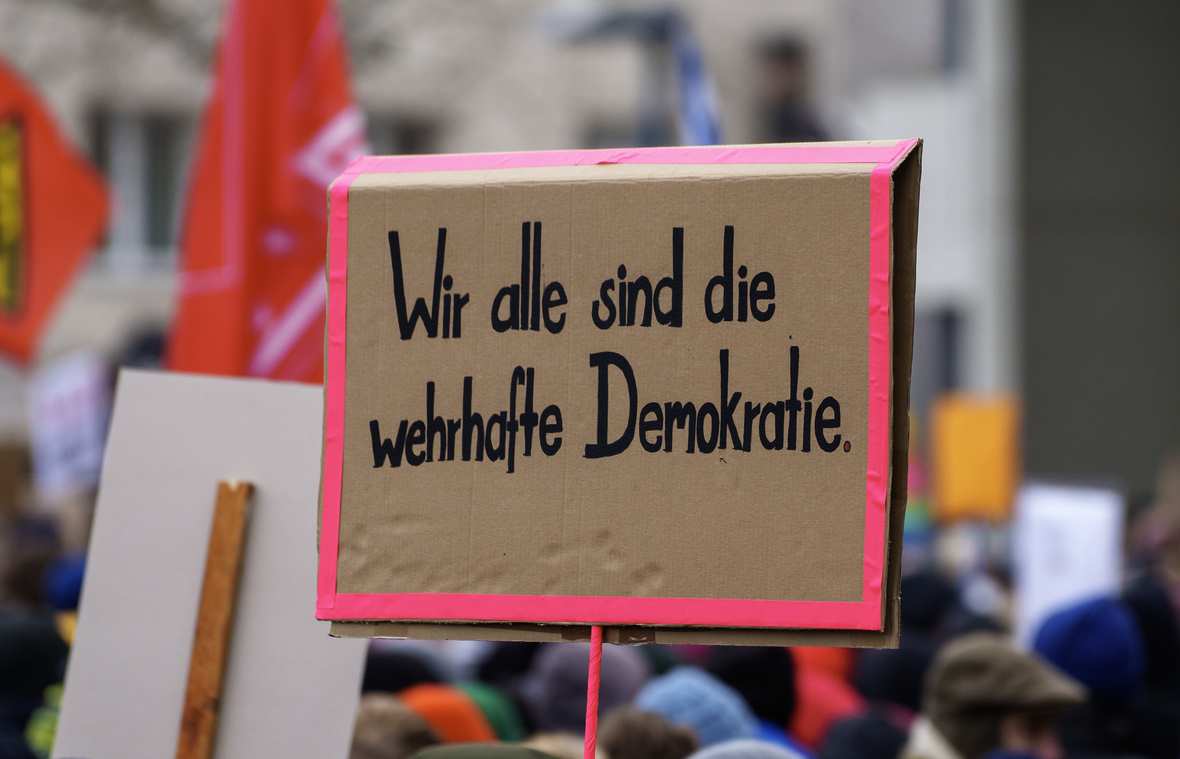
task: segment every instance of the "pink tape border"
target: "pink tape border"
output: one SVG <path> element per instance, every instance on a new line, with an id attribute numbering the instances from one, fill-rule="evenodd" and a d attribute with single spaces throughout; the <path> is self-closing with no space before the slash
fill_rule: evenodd
<path id="1" fill-rule="evenodd" d="M 441 620 L 625 625 L 631 624 L 876 630 L 883 626 L 882 583 L 884 573 L 889 462 L 890 316 L 891 172 L 918 142 L 906 139 L 889 146 L 799 145 L 640 149 L 455 155 L 364 157 L 355 160 L 330 189 L 329 283 L 323 511 L 317 586 L 317 618 L 340 620 Z M 348 191 L 358 176 L 370 173 L 475 170 L 602 164 L 607 163 L 667 164 L 875 163 L 870 179 L 869 397 L 865 529 L 865 553 L 862 601 L 853 603 L 764 600 L 474 594 L 336 594 L 342 475 L 346 355 Z"/>

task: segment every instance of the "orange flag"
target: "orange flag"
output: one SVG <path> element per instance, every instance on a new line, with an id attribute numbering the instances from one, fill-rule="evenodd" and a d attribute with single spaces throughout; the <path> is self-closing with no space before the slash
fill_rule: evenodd
<path id="1" fill-rule="evenodd" d="M 353 159 L 367 150 L 364 116 L 353 101 L 341 27 L 332 0 L 231 0 L 227 6 L 213 89 L 205 110 L 182 236 L 178 310 L 169 342 L 168 363 L 173 370 L 321 382 L 326 285 L 324 271 L 327 234 L 326 187 Z"/>
<path id="2" fill-rule="evenodd" d="M 101 176 L 63 137 L 39 97 L 21 77 L 5 64 L 0 63 L 0 351 L 25 364 L 32 356 L 43 327 L 65 289 L 79 271 L 102 234 L 107 217 L 107 189 Z"/>

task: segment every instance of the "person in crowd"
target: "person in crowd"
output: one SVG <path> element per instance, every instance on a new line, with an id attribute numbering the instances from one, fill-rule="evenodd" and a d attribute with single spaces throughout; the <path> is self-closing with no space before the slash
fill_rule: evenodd
<path id="1" fill-rule="evenodd" d="M 1132 755 L 1154 759 L 1173 759 L 1180 754 L 1180 728 L 1175 711 L 1148 697 L 1145 687 L 1146 652 L 1138 620 L 1127 604 L 1118 599 L 1102 597 L 1086 601 L 1064 609 L 1047 618 L 1036 635 L 1034 650 L 1089 689 L 1089 698 L 1085 704 L 1063 711 L 1059 731 L 1063 745 L 1070 756 L 1110 757 Z"/>
<path id="2" fill-rule="evenodd" d="M 1143 636 L 1145 660 L 1144 685 L 1150 697 L 1162 701 L 1173 701 L 1180 705 L 1180 628 L 1164 583 L 1154 574 L 1144 573 L 1129 581 L 1123 592 L 1124 601 L 1135 616 Z"/>
<path id="3" fill-rule="evenodd" d="M 494 742 L 498 739 L 495 731 L 476 703 L 457 687 L 435 683 L 422 683 L 399 692 L 398 696 L 403 703 L 425 721 L 445 743 Z"/>
<path id="4" fill-rule="evenodd" d="M 47 568 L 52 564 L 58 553 L 58 547 L 53 536 L 45 536 L 38 534 L 44 528 L 34 523 L 34 527 L 27 528 L 33 536 L 14 546 L 3 546 L 11 554 L 4 557 L 3 582 L 0 588 L 0 609 L 44 612 L 46 608 L 44 593 L 44 580 Z"/>
<path id="5" fill-rule="evenodd" d="M 526 733 L 536 730 L 524 696 L 528 675 L 533 661 L 541 647 L 541 643 L 513 642 L 499 642 L 492 645 L 477 665 L 475 674 L 478 680 L 497 687 L 510 696 L 517 707 Z"/>
<path id="6" fill-rule="evenodd" d="M 1148 506 L 1134 511 L 1128 528 L 1128 559 L 1130 564 L 1150 577 L 1167 595 L 1174 615 L 1180 616 L 1180 447 L 1165 455 L 1158 468 L 1154 492 L 1148 499 Z"/>
<path id="7" fill-rule="evenodd" d="M 48 607 L 56 611 L 69 611 L 78 609 L 83 582 L 85 576 L 86 558 L 85 552 L 74 552 L 61 555 L 50 561 L 41 576 L 41 596 Z"/>
<path id="8" fill-rule="evenodd" d="M 918 634 L 930 640 L 936 640 L 942 637 L 947 620 L 959 604 L 958 592 L 954 584 L 944 577 L 937 569 L 930 567 L 909 573 L 901 579 L 901 596 L 904 600 L 899 609 L 900 622 L 903 630 L 909 635 Z"/>
<path id="9" fill-rule="evenodd" d="M 440 683 L 445 682 L 441 673 L 432 661 L 421 656 L 411 649 L 382 648 L 371 645 L 366 658 L 366 663 L 362 683 L 362 692 L 396 693 L 422 683 Z"/>
<path id="10" fill-rule="evenodd" d="M 26 741 L 26 727 L 35 710 L 42 705 L 46 689 L 53 684 L 61 682 L 67 649 L 50 618 L 30 611 L 9 610 L 0 612 L 0 757 L 21 759 L 34 757 Z"/>
<path id="11" fill-rule="evenodd" d="M 655 643 L 637 646 L 636 650 L 648 661 L 652 676 L 664 674 L 682 663 L 677 657 L 671 647 Z"/>
<path id="12" fill-rule="evenodd" d="M 406 759 L 426 747 L 441 744 L 441 739 L 425 721 L 394 696 L 382 693 L 373 693 L 362 696 L 356 717 L 349 759 Z"/>
<path id="13" fill-rule="evenodd" d="M 366 679 L 371 685 L 371 690 L 394 693 L 422 682 L 443 683 L 453 684 L 459 680 L 458 668 L 453 651 L 444 651 L 437 641 L 394 639 L 371 639 L 369 643 L 366 664 Z"/>
<path id="14" fill-rule="evenodd" d="M 555 643 L 543 645 L 533 662 L 523 687 L 523 695 L 535 729 L 542 732 L 567 732 L 578 735 L 584 732 L 590 646 L 582 643 Z M 604 645 L 602 649 L 599 696 L 599 714 L 602 719 L 614 709 L 631 703 L 650 675 L 649 666 L 643 656 L 630 646 Z"/>
<path id="15" fill-rule="evenodd" d="M 1063 753 L 1055 731 L 1057 715 L 1061 709 L 1083 703 L 1086 694 L 1084 687 L 1037 657 L 1019 652 L 1004 638 L 996 634 L 983 632 L 960 637 L 946 644 L 936 657 L 929 671 L 920 715 L 915 721 L 909 739 L 902 752 L 903 759 L 977 759 L 997 749 L 1023 753 L 1039 759 L 1062 759 Z"/>
<path id="16" fill-rule="evenodd" d="M 31 717 L 43 704 L 47 688 L 62 681 L 68 649 L 44 603 L 41 578 L 51 559 L 49 552 L 29 551 L 17 555 L 6 568 L 0 593 L 0 757 L 19 759 L 34 759 L 25 735 Z"/>
<path id="17" fill-rule="evenodd" d="M 478 665 L 476 675 L 479 680 L 496 685 L 510 692 L 517 692 L 519 684 L 529 672 L 534 659 L 541 648 L 541 643 L 517 642 L 499 642 L 494 645 Z"/>
<path id="18" fill-rule="evenodd" d="M 476 663 L 476 679 L 489 685 L 499 688 L 501 693 L 507 694 L 516 707 L 526 734 L 537 730 L 537 726 L 533 722 L 524 698 L 525 686 L 532 664 L 540 649 L 540 643 L 499 642 L 491 644 Z"/>
<path id="19" fill-rule="evenodd" d="M 436 746 L 424 749 L 415 755 L 414 759 L 562 759 L 526 745 L 516 745 L 477 743 Z"/>
<path id="20" fill-rule="evenodd" d="M 789 733 L 798 738 L 807 749 L 800 749 L 797 744 L 793 747 L 809 754 L 822 745 L 830 728 L 835 722 L 861 712 L 865 705 L 864 698 L 846 681 L 822 669 L 800 668 L 796 674 L 796 684 L 797 702 L 795 712 L 788 726 Z"/>
<path id="21" fill-rule="evenodd" d="M 758 730 L 757 718 L 740 694 L 717 678 L 698 668 L 682 666 L 649 681 L 635 698 L 635 705 L 640 709 L 658 714 L 673 724 L 690 727 L 703 747 L 730 740 L 756 737 Z"/>
<path id="22" fill-rule="evenodd" d="M 694 754 L 690 759 L 802 759 L 802 755 L 797 753 L 786 747 L 756 739 L 734 739 L 703 748 Z"/>
<path id="23" fill-rule="evenodd" d="M 675 644 L 668 647 L 680 665 L 703 667 L 713 654 L 714 646 L 699 644 Z M 665 671 L 659 674 L 666 674 Z"/>
<path id="24" fill-rule="evenodd" d="M 536 733 L 521 745 L 543 753 L 558 759 L 584 759 L 584 735 L 578 735 L 568 732 Z M 600 745 L 596 745 L 595 759 L 611 759 Z"/>
<path id="25" fill-rule="evenodd" d="M 907 740 L 907 732 L 874 708 L 865 713 L 840 720 L 829 729 L 819 753 L 819 759 L 896 759 Z"/>
<path id="26" fill-rule="evenodd" d="M 795 709 L 795 668 L 791 651 L 781 647 L 735 647 L 716 647 L 707 663 L 706 670 L 740 693 L 756 716 L 781 726 L 788 723 Z"/>
<path id="27" fill-rule="evenodd" d="M 659 715 L 632 707 L 623 707 L 613 711 L 598 727 L 598 746 L 602 747 L 611 759 L 685 759 L 696 751 L 699 744 L 691 728 L 672 724 Z"/>
<path id="28" fill-rule="evenodd" d="M 843 681 L 851 682 L 857 653 L 855 649 L 832 647 L 807 646 L 791 648 L 790 653 L 797 670 L 805 669 L 823 671 Z"/>
<path id="29" fill-rule="evenodd" d="M 50 562 L 42 577 L 41 589 L 45 605 L 53 614 L 55 624 L 61 637 L 68 645 L 72 643 L 76 627 L 77 613 L 85 573 L 86 557 L 85 552 L 75 552 L 62 555 Z"/>
<path id="30" fill-rule="evenodd" d="M 938 649 L 932 640 L 919 632 L 902 631 L 898 648 L 864 651 L 857 662 L 854 678 L 855 687 L 864 698 L 882 710 L 891 713 L 900 728 L 907 730 L 921 707 L 925 677 Z"/>
<path id="31" fill-rule="evenodd" d="M 764 124 L 764 138 L 771 142 L 809 142 L 829 139 L 807 104 L 807 84 L 809 80 L 808 55 L 801 39 L 775 39 L 761 50 L 762 75 L 762 116 Z"/>
<path id="32" fill-rule="evenodd" d="M 801 753 L 807 753 L 786 731 L 796 712 L 796 669 L 791 651 L 781 647 L 719 647 L 713 651 L 706 670 L 740 693 L 759 721 L 757 738 L 782 745 Z"/>
<path id="33" fill-rule="evenodd" d="M 865 650 L 858 656 L 852 680 L 858 692 L 867 700 L 876 716 L 886 718 L 906 734 L 921 706 L 926 673 L 938 650 L 938 641 L 943 639 L 958 609 L 958 596 L 955 586 L 934 569 L 930 568 L 910 573 L 902 578 L 900 615 L 901 632 L 899 646 L 893 649 Z"/>

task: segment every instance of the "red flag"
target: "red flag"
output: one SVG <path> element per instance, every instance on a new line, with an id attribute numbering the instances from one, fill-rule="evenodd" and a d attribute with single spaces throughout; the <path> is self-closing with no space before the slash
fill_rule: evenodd
<path id="1" fill-rule="evenodd" d="M 0 350 L 24 364 L 30 359 L 47 318 L 99 239 L 107 217 L 107 189 L 102 177 L 63 137 L 37 94 L 8 66 L 0 62 Z"/>
<path id="2" fill-rule="evenodd" d="M 213 90 L 205 111 L 182 237 L 178 311 L 169 343 L 168 364 L 174 370 L 321 382 L 326 288 L 324 268 L 327 235 L 326 188 L 352 159 L 367 150 L 363 115 L 353 102 L 342 32 L 332 0 L 232 0 L 227 7 Z"/>

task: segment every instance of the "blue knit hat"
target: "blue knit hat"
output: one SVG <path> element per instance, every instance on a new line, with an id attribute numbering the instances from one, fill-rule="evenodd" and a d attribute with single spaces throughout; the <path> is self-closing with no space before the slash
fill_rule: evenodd
<path id="1" fill-rule="evenodd" d="M 757 730 L 757 720 L 738 692 L 710 674 L 694 667 L 680 667 L 648 682 L 636 697 L 635 704 L 640 709 L 658 714 L 674 724 L 689 726 L 694 730 L 703 747 L 725 741 L 742 738 L 754 738 Z"/>
<path id="2" fill-rule="evenodd" d="M 1089 688 L 1096 699 L 1125 703 L 1134 698 L 1138 691 L 1145 670 L 1145 655 L 1142 633 L 1132 612 L 1122 601 L 1112 598 L 1098 598 L 1064 609 L 1050 616 L 1042 625 L 1036 636 L 1034 649 L 1059 668 Z"/>
<path id="3" fill-rule="evenodd" d="M 54 560 L 47 568 L 42 578 L 42 591 L 45 602 L 54 610 L 77 610 L 86 568 L 86 553 L 75 553 L 65 555 Z"/>

